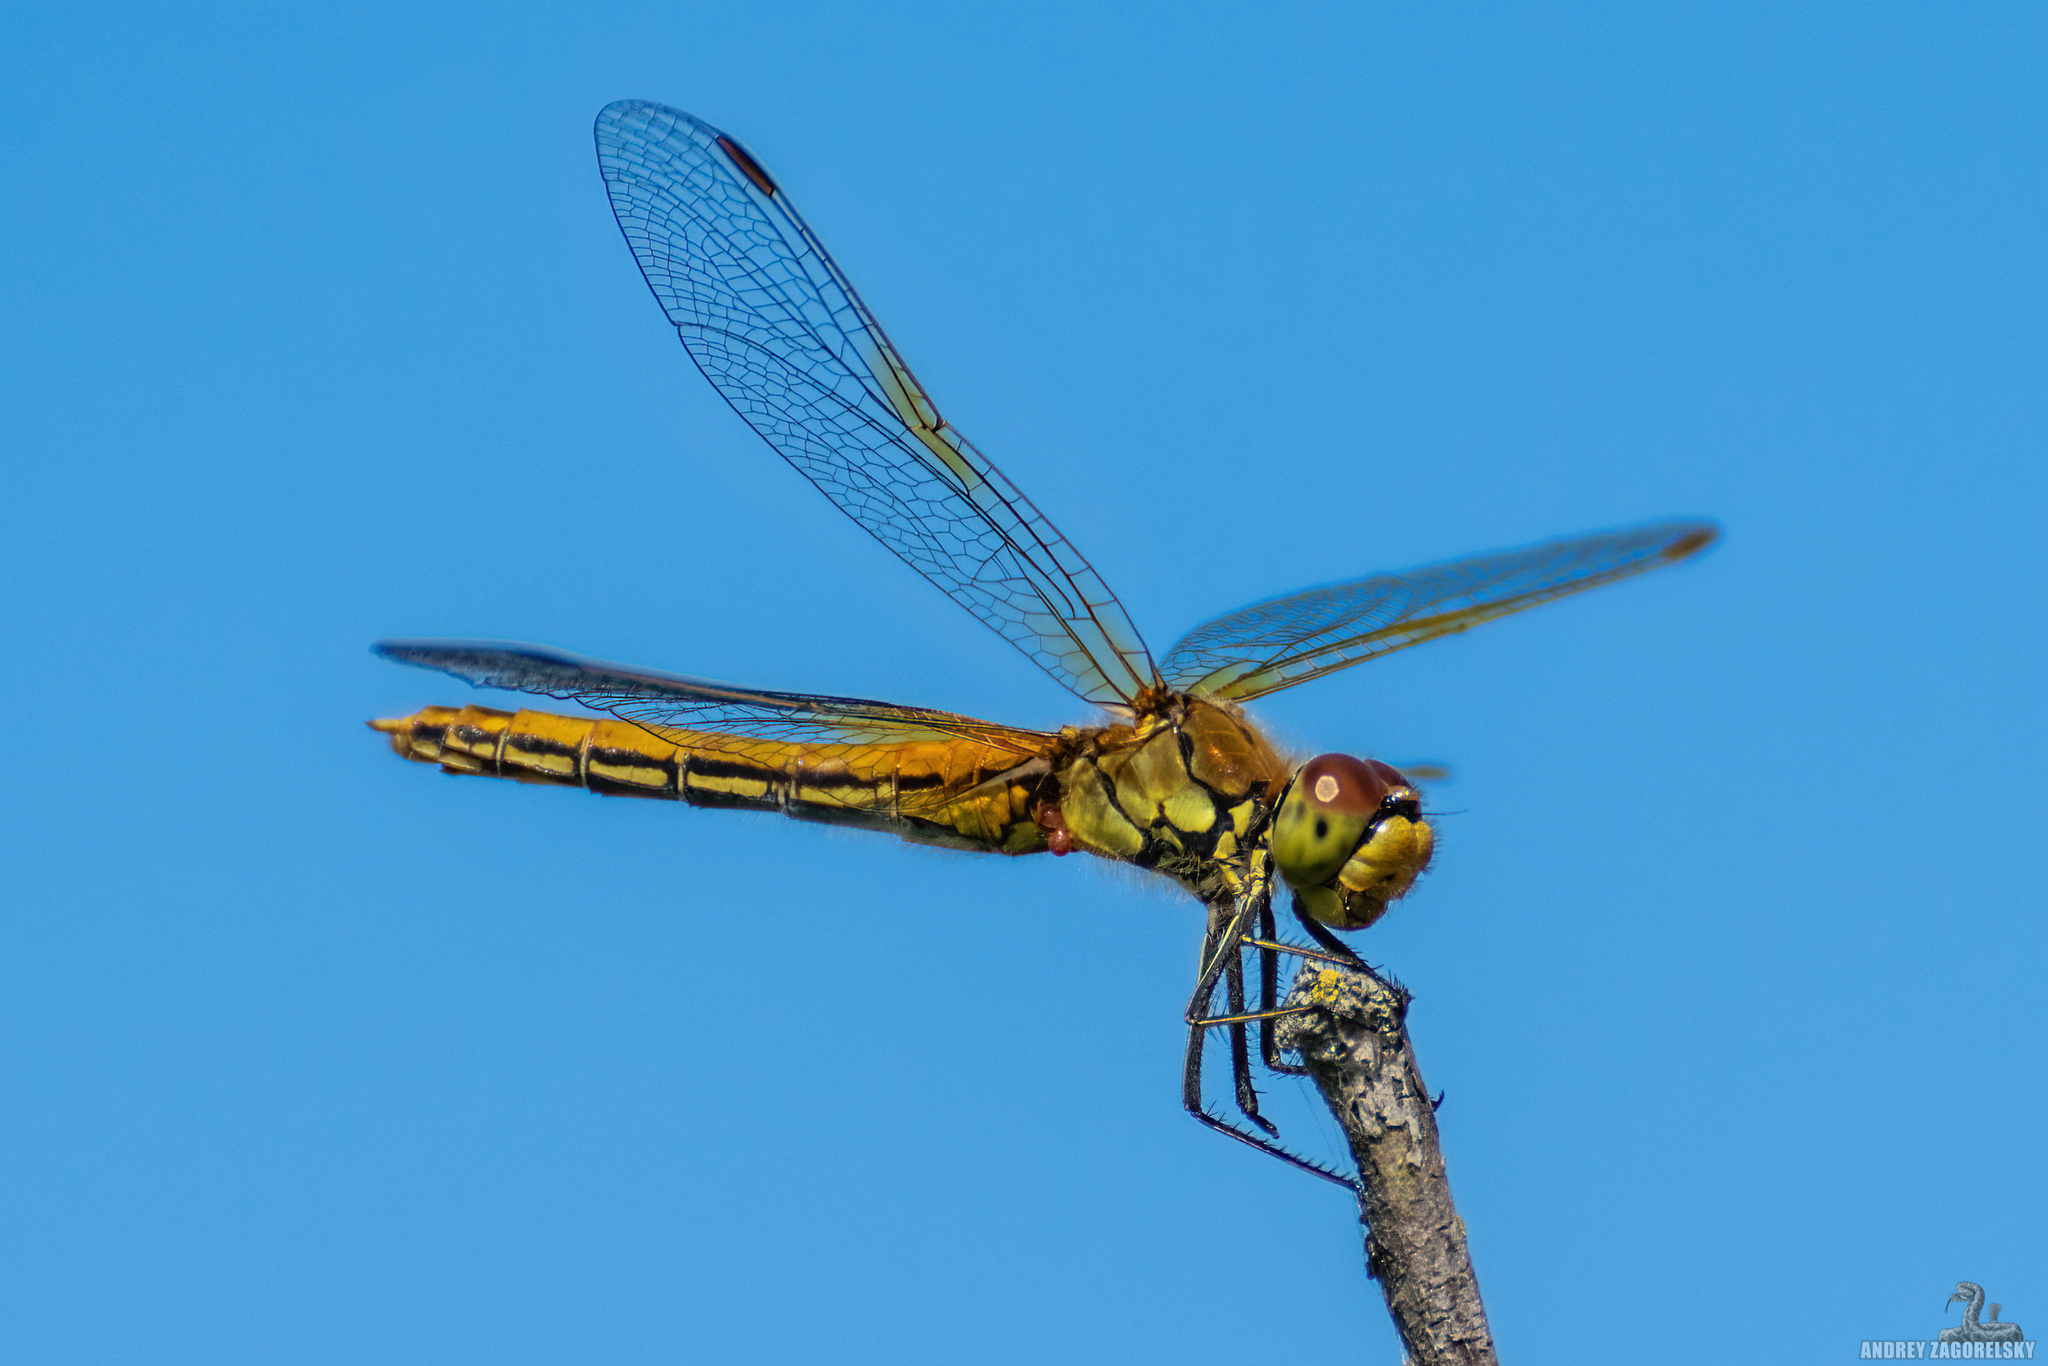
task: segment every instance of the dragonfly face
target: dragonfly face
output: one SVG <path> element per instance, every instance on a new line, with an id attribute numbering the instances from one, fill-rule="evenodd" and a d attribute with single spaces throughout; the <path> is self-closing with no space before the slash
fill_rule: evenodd
<path id="1" fill-rule="evenodd" d="M 1333 753 L 1313 759 L 1296 774 L 1280 804 L 1271 839 L 1274 862 L 1308 914 L 1323 923 L 1345 931 L 1366 928 L 1383 914 L 1389 902 L 1405 894 L 1428 864 L 1434 848 L 1434 834 L 1422 818 L 1418 794 L 1403 775 L 1386 764 Z"/>
<path id="2" fill-rule="evenodd" d="M 1047 734 L 934 710 L 861 699 L 764 691 L 589 660 L 536 647 L 486 642 L 384 642 L 378 653 L 468 681 L 580 703 L 597 715 L 439 707 L 372 723 L 402 756 L 462 772 L 882 830 L 913 841 L 1010 854 L 1086 852 L 1153 870 L 1186 886 L 1209 911 L 1183 1091 L 1190 1111 L 1212 1127 L 1342 1185 L 1350 1180 L 1280 1147 L 1250 1085 L 1246 1029 L 1258 1026 L 1262 1062 L 1288 1072 L 1270 1037 L 1278 953 L 1352 957 L 1328 930 L 1370 926 L 1428 867 L 1434 839 L 1407 778 L 1375 761 L 1326 754 L 1295 771 L 1241 710 L 1242 703 L 1364 660 L 1690 556 L 1717 536 L 1708 522 L 1669 522 L 1601 533 L 1299 592 L 1239 610 L 1194 629 L 1156 662 L 1134 623 L 1091 565 L 1011 481 L 946 421 L 781 187 L 735 140 L 688 114 L 646 101 L 620 101 L 598 116 L 598 158 L 616 218 L 645 278 L 695 364 L 748 424 L 858 524 L 1083 700 L 1111 708 L 1113 720 Z M 1201 1045 L 1212 1029 L 1231 1039 L 1241 1125 L 1201 1101 Z M 1318 950 L 1280 945 L 1272 925 L 1276 876 Z M 1247 961 L 1258 971 L 1261 1009 L 1246 1007 Z"/>

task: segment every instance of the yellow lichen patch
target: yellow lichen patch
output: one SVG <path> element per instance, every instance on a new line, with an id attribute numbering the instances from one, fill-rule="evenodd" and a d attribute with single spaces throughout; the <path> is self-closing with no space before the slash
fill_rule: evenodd
<path id="1" fill-rule="evenodd" d="M 1334 1008 L 1343 1002 L 1345 982 L 1343 974 L 1333 969 L 1325 968 L 1317 972 L 1312 982 L 1304 989 L 1297 988 L 1298 997 L 1304 1003 L 1327 1009 Z"/>
<path id="2" fill-rule="evenodd" d="M 1081 845 L 1121 857 L 1134 857 L 1143 847 L 1143 835 L 1113 805 L 1099 775 L 1092 764 L 1082 761 L 1070 766 L 1061 800 L 1061 811 L 1071 834 Z"/>

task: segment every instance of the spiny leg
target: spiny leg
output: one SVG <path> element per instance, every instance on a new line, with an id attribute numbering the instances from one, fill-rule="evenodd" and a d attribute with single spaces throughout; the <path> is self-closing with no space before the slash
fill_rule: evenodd
<path id="1" fill-rule="evenodd" d="M 1247 1015 L 1241 943 L 1249 906 L 1235 906 L 1227 919 L 1220 915 L 1212 916 L 1204 947 L 1204 974 L 1186 1018 L 1195 1029 L 1193 1065 L 1196 1077 L 1195 1095 L 1199 1102 L 1199 1072 L 1206 1029 L 1222 1025 L 1227 1026 L 1236 1104 L 1246 1119 L 1268 1135 L 1277 1135 L 1277 1129 L 1259 1113 L 1257 1094 L 1250 1071 L 1246 1022 L 1254 1017 Z M 1224 984 L 1227 1014 L 1219 1017 L 1210 1015 L 1219 974 Z"/>
<path id="2" fill-rule="evenodd" d="M 1248 941 L 1258 948 L 1261 986 L 1260 1007 L 1266 1017 L 1259 1022 L 1261 1062 L 1271 1071 L 1285 1075 L 1307 1075 L 1306 1068 L 1287 1063 L 1281 1058 L 1275 1035 L 1279 971 L 1276 924 L 1269 897 L 1260 904 L 1258 918 L 1259 941 Z"/>
<path id="3" fill-rule="evenodd" d="M 1183 1089 L 1184 1107 L 1191 1116 L 1205 1126 L 1278 1159 L 1298 1169 L 1338 1185 L 1355 1194 L 1358 1188 L 1356 1180 L 1319 1163 L 1294 1153 L 1263 1136 L 1234 1124 L 1208 1111 L 1203 1102 L 1201 1091 L 1202 1054 L 1205 1040 L 1205 1028 L 1199 1024 L 1191 1028 L 1188 1048 L 1184 1066 Z"/>
<path id="4" fill-rule="evenodd" d="M 1202 1070 L 1206 1031 L 1217 1025 L 1265 1017 L 1238 1012 L 1239 1020 L 1206 1016 L 1227 962 L 1237 962 L 1258 904 L 1268 899 L 1261 888 L 1261 894 L 1242 899 L 1232 915 L 1213 914 L 1205 940 L 1202 975 L 1184 1015 L 1191 1028 L 1183 1073 L 1183 1105 L 1191 1116 L 1204 1125 L 1299 1169 L 1357 1193 L 1356 1180 L 1284 1148 L 1268 1138 L 1215 1115 L 1206 1108 L 1202 1092 Z M 1275 1014 L 1299 1013 L 1292 1010 L 1275 1010 Z"/>
<path id="5" fill-rule="evenodd" d="M 1204 942 L 1203 971 L 1184 1017 L 1188 1024 L 1204 1028 L 1241 1025 L 1268 1018 L 1268 1012 L 1244 1010 L 1242 956 L 1244 946 L 1261 944 L 1247 932 L 1255 914 L 1255 906 L 1247 896 L 1227 919 L 1219 912 L 1214 914 Z M 1218 1015 L 1205 1014 L 1212 1004 L 1218 982 L 1227 977 L 1230 996 L 1228 1012 Z M 1274 1009 L 1270 1015 L 1281 1016 L 1301 1013 L 1308 1007 Z M 1276 949 L 1322 956 L 1314 951 L 1276 943 Z"/>
<path id="6" fill-rule="evenodd" d="M 1277 1136 L 1277 1127 L 1261 1115 L 1258 1108 L 1258 1098 L 1251 1073 L 1246 1024 L 1239 1022 L 1227 1025 L 1237 1106 L 1247 1120 L 1270 1136 Z M 1242 1017 L 1246 1012 L 1245 989 L 1242 952 L 1233 945 L 1225 965 L 1226 1001 L 1230 1015 Z M 1271 1021 L 1262 1019 L 1258 1022 L 1263 1036 Z"/>
<path id="7" fill-rule="evenodd" d="M 1303 927 L 1316 942 L 1343 963 L 1369 972 L 1370 968 L 1353 950 L 1307 913 L 1299 897 L 1293 899 L 1293 911 Z"/>

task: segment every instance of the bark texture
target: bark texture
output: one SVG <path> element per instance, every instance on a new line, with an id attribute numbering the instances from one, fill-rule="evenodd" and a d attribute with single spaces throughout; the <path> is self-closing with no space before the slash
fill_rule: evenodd
<path id="1" fill-rule="evenodd" d="M 1378 1281 L 1410 1359 L 1419 1366 L 1493 1366 L 1496 1358 L 1467 1247 L 1465 1229 L 1454 1209 L 1431 1104 L 1404 1029 L 1408 993 L 1370 973 L 1313 963 L 1298 975 L 1286 1005 L 1316 1007 L 1308 1013 L 1285 1018 L 1279 1025 L 1281 1047 L 1297 1051 L 1347 1137 L 1361 1176 L 1360 1202 L 1368 1272 Z"/>

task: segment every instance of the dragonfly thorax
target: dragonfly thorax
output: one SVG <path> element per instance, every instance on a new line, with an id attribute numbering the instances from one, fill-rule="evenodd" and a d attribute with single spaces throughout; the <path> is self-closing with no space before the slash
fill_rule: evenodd
<path id="1" fill-rule="evenodd" d="M 1250 841 L 1260 836 L 1271 804 L 1286 781 L 1289 768 L 1266 739 L 1236 710 L 1162 690 L 1146 698 L 1132 723 L 1068 731 L 1055 762 L 1056 815 L 1074 847 L 1151 868 L 1175 878 L 1207 901 L 1236 887 Z"/>
<path id="2" fill-rule="evenodd" d="M 1057 853 L 1076 847 L 1159 871 L 1178 880 L 1206 902 L 1238 891 L 1248 853 L 1262 841 L 1307 914 L 1338 929 L 1364 929 L 1410 888 L 1429 863 L 1434 835 L 1420 813 L 1417 793 L 1405 777 L 1388 765 L 1344 755 L 1323 755 L 1293 773 L 1264 736 L 1237 710 L 1163 689 L 1142 698 L 1132 723 L 1067 731 L 1051 768 L 1058 795 L 1034 815 Z"/>

